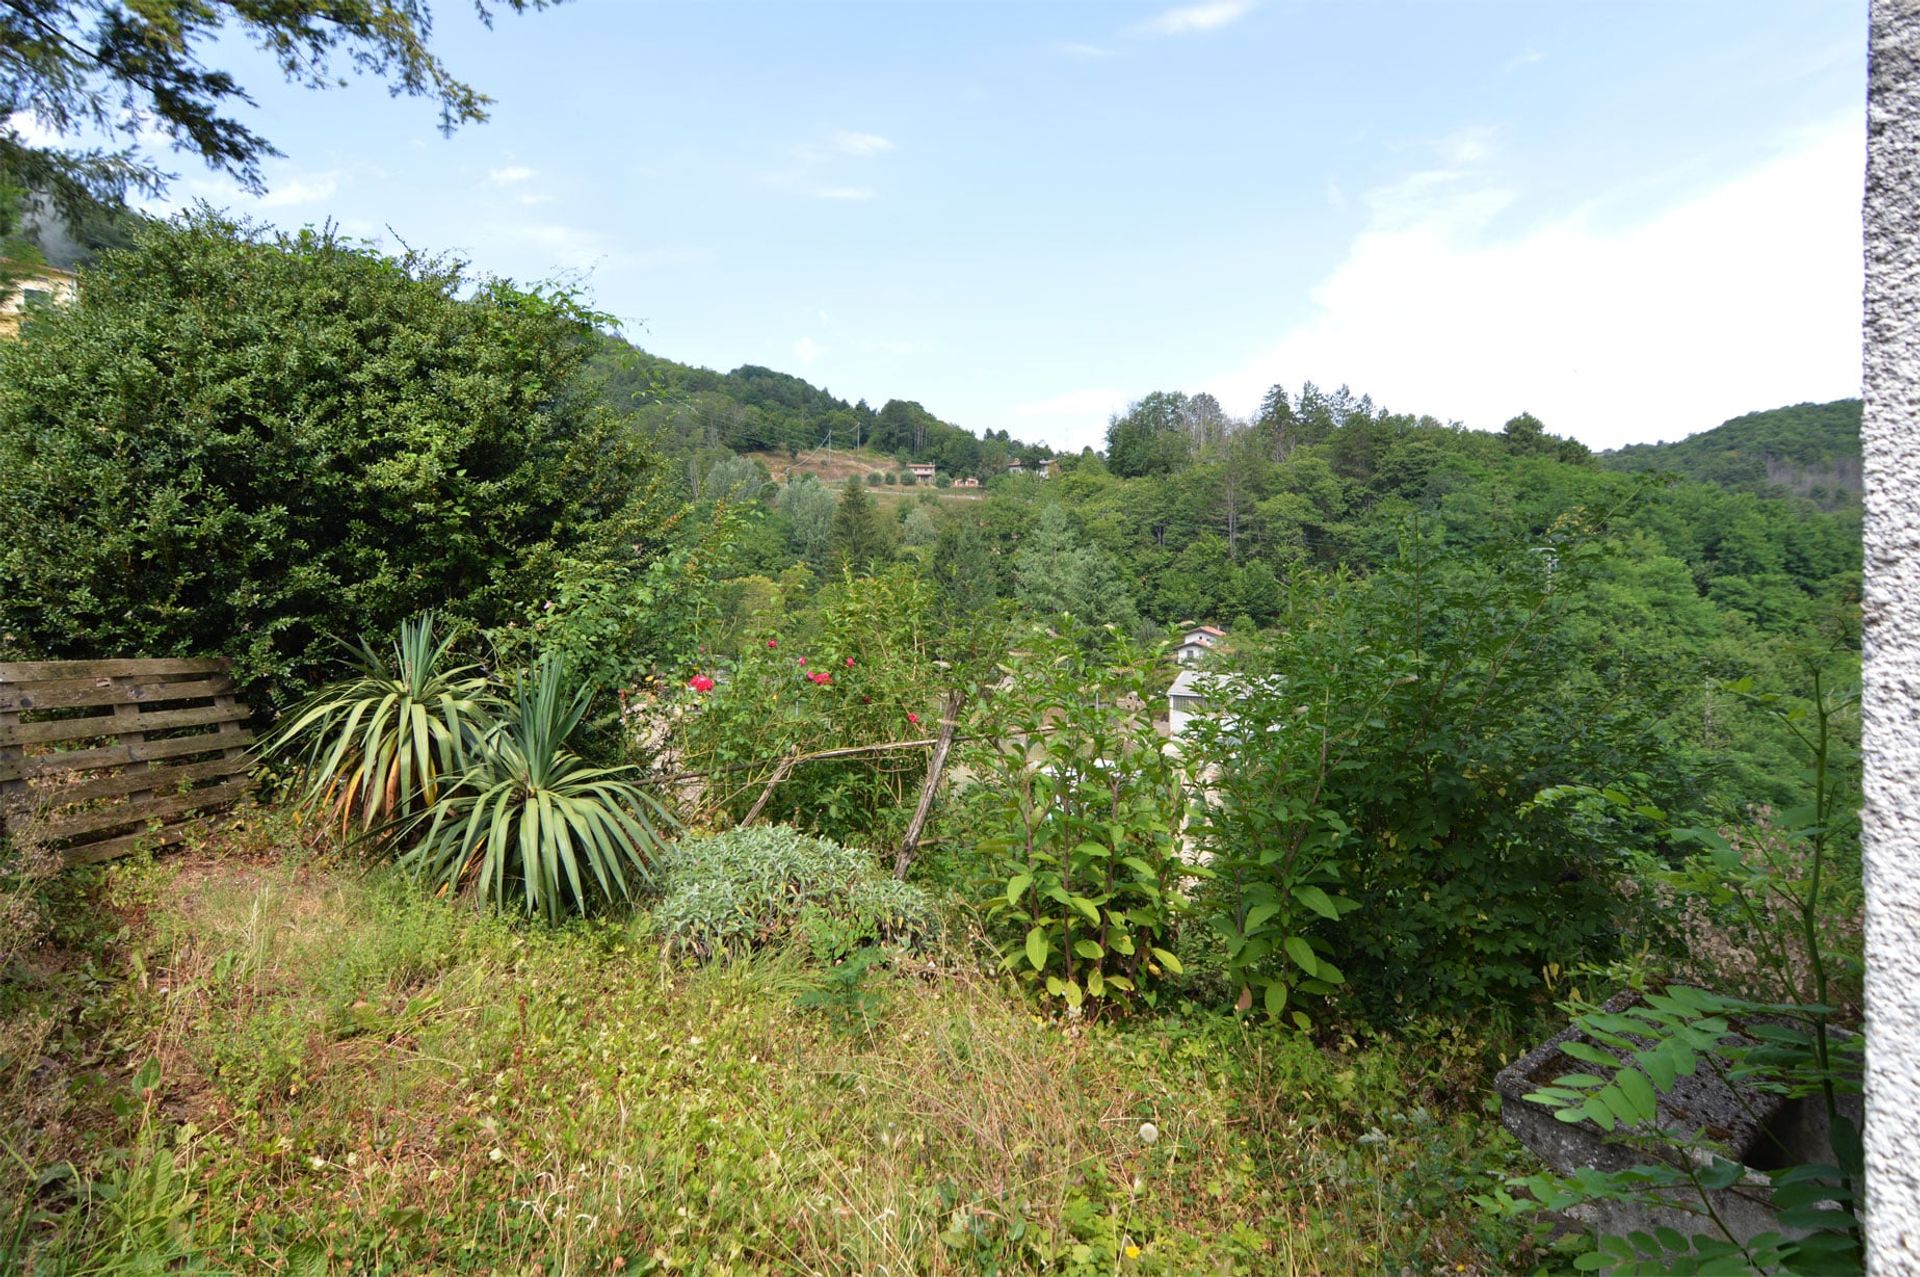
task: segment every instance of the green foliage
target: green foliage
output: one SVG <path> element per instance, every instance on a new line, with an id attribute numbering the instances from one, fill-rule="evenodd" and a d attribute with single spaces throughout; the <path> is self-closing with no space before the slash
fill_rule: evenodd
<path id="1" fill-rule="evenodd" d="M 832 520 L 830 542 L 833 560 L 843 572 L 859 575 L 871 573 L 892 556 L 892 534 L 879 515 L 874 502 L 857 479 L 849 478 L 843 486 Z"/>
<path id="2" fill-rule="evenodd" d="M 1217 720 L 1194 725 L 1195 750 L 1211 796 L 1202 833 L 1216 857 L 1211 896 L 1235 977 L 1271 1012 L 1288 1011 L 1295 991 L 1326 994 L 1344 985 L 1357 1011 L 1379 1020 L 1521 1000 L 1537 989 L 1545 966 L 1609 949 L 1620 906 L 1613 889 L 1625 866 L 1612 835 L 1557 810 L 1525 807 L 1525 800 L 1545 786 L 1657 773 L 1663 802 L 1688 795 L 1685 772 L 1646 724 L 1659 719 L 1659 701 L 1595 681 L 1563 638 L 1563 617 L 1589 577 L 1599 549 L 1581 536 L 1557 533 L 1534 544 L 1452 552 L 1410 535 L 1397 558 L 1370 578 L 1298 576 L 1276 630 L 1238 648 L 1234 680 L 1214 684 Z"/>
<path id="3" fill-rule="evenodd" d="M 421 815 L 465 772 L 474 746 L 492 725 L 495 702 L 476 665 L 454 665 L 451 656 L 457 633 L 440 633 L 432 612 L 403 622 L 394 637 L 389 658 L 362 639 L 351 653 L 359 670 L 355 678 L 326 685 L 287 713 L 264 749 L 295 760 L 300 772 L 304 804 L 327 812 L 345 833 L 356 825 L 363 835 Z"/>
<path id="4" fill-rule="evenodd" d="M 1160 982 L 1183 971 L 1172 948 L 1174 928 L 1187 903 L 1181 881 L 1203 871 L 1181 860 L 1174 845 L 1183 801 L 1178 775 L 1146 708 L 1153 697 L 1159 652 L 1138 649 L 1123 635 L 1085 631 L 1063 617 L 1059 630 L 1029 633 L 988 703 L 997 731 L 968 753 L 968 765 L 986 788 L 974 833 L 992 895 L 983 902 L 1000 938 L 1007 966 L 1075 1012 L 1158 1003 Z"/>
<path id="5" fill-rule="evenodd" d="M 1130 628 L 1136 620 L 1133 602 L 1120 568 L 1105 552 L 1082 541 L 1072 528 L 1070 517 L 1058 504 L 1043 507 L 1035 530 L 1012 560 L 1016 596 L 1031 616 L 1041 617 L 1068 614 L 1088 626 L 1112 624 Z"/>
<path id="6" fill-rule="evenodd" d="M 1700 1215 L 1712 1230 L 1690 1236 L 1671 1228 L 1625 1237 L 1601 1237 L 1580 1268 L 1656 1264 L 1661 1271 L 1838 1274 L 1865 1271 L 1860 1204 L 1866 1197 L 1860 1132 L 1840 1099 L 1862 1094 L 1865 1035 L 1837 1029 L 1832 998 L 1836 972 L 1848 959 L 1832 947 L 1830 892 L 1845 899 L 1859 892 L 1857 847 L 1846 816 L 1858 761 L 1840 729 L 1852 712 L 1852 693 L 1830 693 L 1816 672 L 1808 703 L 1769 699 L 1807 752 L 1810 802 L 1782 816 L 1777 835 L 1806 849 L 1805 871 L 1790 858 L 1744 859 L 1727 839 L 1704 829 L 1667 828 L 1668 838 L 1704 845 L 1706 853 L 1680 872 L 1658 875 L 1670 885 L 1701 891 L 1710 904 L 1732 902 L 1759 938 L 1757 953 L 1780 996 L 1776 1001 L 1728 995 L 1674 984 L 1618 1011 L 1588 1010 L 1574 1020 L 1584 1035 L 1561 1049 L 1593 1071 L 1563 1075 L 1525 1097 L 1566 1121 L 1591 1121 L 1641 1163 L 1622 1171 L 1585 1170 L 1568 1177 L 1537 1175 L 1513 1181 L 1530 1195 L 1524 1203 L 1503 1192 L 1485 1199 L 1490 1207 L 1512 1213 L 1566 1209 L 1597 1200 L 1656 1204 Z M 1709 1131 L 1660 1122 L 1660 1099 L 1702 1068 L 1711 1068 L 1733 1086 L 1819 1105 L 1830 1159 L 1767 1171 L 1771 1203 L 1781 1228 L 1749 1238 L 1732 1231 L 1714 1209 L 1712 1195 L 1750 1176 Z M 1596 795 L 1616 807 L 1632 800 L 1616 791 Z M 1573 795 L 1560 791 L 1542 800 L 1561 803 Z"/>
<path id="7" fill-rule="evenodd" d="M 568 914 L 591 912 L 602 903 L 632 901 L 640 885 L 648 883 L 672 817 L 634 781 L 632 769 L 588 766 L 567 744 L 587 711 L 592 689 L 573 683 L 561 661 L 546 657 L 515 689 L 502 717 L 482 738 L 457 788 L 409 822 L 402 835 L 419 837 L 398 859 L 402 867 L 442 893 L 472 891 L 504 910 L 515 897 L 525 911 L 555 923 Z"/>
<path id="8" fill-rule="evenodd" d="M 662 895 L 653 912 L 653 924 L 668 950 L 704 959 L 725 954 L 739 955 L 792 941 L 809 941 L 818 957 L 830 962 L 852 958 L 865 943 L 914 947 L 939 935 L 939 916 L 927 891 L 883 875 L 870 854 L 782 826 L 751 826 L 709 836 L 683 838 L 661 856 Z M 858 970 L 845 972 L 841 978 L 857 982 Z"/>
<path id="9" fill-rule="evenodd" d="M 458 265 L 416 256 L 390 259 L 322 231 L 276 236 L 203 210 L 142 231 L 135 249 L 104 254 L 75 303 L 41 315 L 23 341 L 0 344 L 0 644 L 7 654 L 47 658 L 226 654 L 255 702 L 286 704 L 330 665 L 332 635 L 382 633 L 426 607 L 487 627 L 514 621 L 549 589 L 554 557 L 597 542 L 613 521 L 644 560 L 655 552 L 664 515 L 633 510 L 652 464 L 643 443 L 582 394 L 577 375 L 595 318 L 567 298 L 467 276 Z"/>

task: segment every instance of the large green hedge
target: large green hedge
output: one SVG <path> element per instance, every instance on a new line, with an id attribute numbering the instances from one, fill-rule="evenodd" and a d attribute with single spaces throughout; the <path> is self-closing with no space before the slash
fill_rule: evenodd
<path id="1" fill-rule="evenodd" d="M 568 299 L 465 275 L 459 265 L 412 255 L 393 259 L 323 230 L 274 235 L 203 209 L 146 229 L 131 250 L 109 253 L 85 276 L 78 304 L 32 318 L 20 342 L 0 344 L 0 656 L 38 658 L 228 654 L 251 695 L 281 702 L 335 655 L 330 638 L 390 631 L 402 617 L 432 606 L 487 626 L 522 617 L 546 595 L 557 562 L 617 530 L 623 553 L 647 554 L 645 520 L 629 517 L 650 458 L 577 381 L 593 319 Z"/>

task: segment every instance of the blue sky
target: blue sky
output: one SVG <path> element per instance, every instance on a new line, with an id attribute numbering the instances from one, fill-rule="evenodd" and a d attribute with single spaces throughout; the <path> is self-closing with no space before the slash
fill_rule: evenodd
<path id="1" fill-rule="evenodd" d="M 1250 412 L 1269 383 L 1347 384 L 1391 407 L 1493 428 L 1522 409 L 1597 446 L 1681 436 L 1750 409 L 1858 393 L 1864 3 L 1192 3 L 653 3 L 577 0 L 545 14 L 500 16 L 488 33 L 457 3 L 442 3 L 436 44 L 455 72 L 497 98 L 492 121 L 441 139 L 430 107 L 364 80 L 325 94 L 286 88 L 251 54 L 235 62 L 260 102 L 249 118 L 285 152 L 259 201 L 180 159 L 171 205 L 201 197 L 290 227 L 331 217 L 356 235 L 467 255 L 477 268 L 518 278 L 574 277 L 650 351 L 719 369 L 755 362 L 800 374 L 850 399 L 916 398 L 944 419 L 1073 448 L 1099 441 L 1111 410 L 1152 389 L 1212 390 L 1232 412 Z"/>

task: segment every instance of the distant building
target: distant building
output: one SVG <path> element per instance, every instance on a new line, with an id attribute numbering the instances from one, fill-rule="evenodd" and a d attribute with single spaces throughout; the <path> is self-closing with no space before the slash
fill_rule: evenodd
<path id="1" fill-rule="evenodd" d="M 77 278 L 72 272 L 52 266 L 34 264 L 4 263 L 5 268 L 20 273 L 12 281 L 5 297 L 0 299 L 0 337 L 11 338 L 17 337 L 22 316 L 29 306 L 39 304 L 67 304 L 77 295 Z"/>
<path id="2" fill-rule="evenodd" d="M 1184 669 L 1176 677 L 1169 691 L 1169 707 L 1168 732 L 1171 737 L 1178 739 L 1191 719 L 1206 712 L 1206 698 L 1198 683 L 1199 673 L 1190 669 Z"/>
<path id="3" fill-rule="evenodd" d="M 1043 459 L 1033 462 L 1032 471 L 1040 478 L 1047 479 L 1051 477 L 1054 464 L 1053 459 Z"/>
<path id="4" fill-rule="evenodd" d="M 916 462 L 909 464 L 909 470 L 918 482 L 932 482 L 936 479 L 937 467 L 934 463 Z"/>
<path id="5" fill-rule="evenodd" d="M 1227 632 L 1211 625 L 1188 626 L 1183 632 L 1181 641 L 1173 650 L 1174 657 L 1181 665 L 1192 665 L 1209 652 L 1216 650 L 1227 637 Z"/>
<path id="6" fill-rule="evenodd" d="M 953 486 L 965 488 L 977 488 L 981 486 L 980 480 L 976 476 L 970 475 L 962 477 L 955 481 Z"/>
<path id="7" fill-rule="evenodd" d="M 1023 464 L 1017 459 L 1010 459 L 1007 464 L 1007 473 L 1011 475 L 1017 475 L 1024 474 L 1025 470 Z"/>

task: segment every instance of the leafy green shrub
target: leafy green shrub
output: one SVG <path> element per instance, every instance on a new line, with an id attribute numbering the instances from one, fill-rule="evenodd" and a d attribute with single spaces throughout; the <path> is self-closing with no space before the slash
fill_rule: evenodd
<path id="1" fill-rule="evenodd" d="M 1188 755 L 1213 792 L 1201 833 L 1214 856 L 1210 914 L 1225 933 L 1241 987 L 1271 1013 L 1293 1015 L 1291 993 L 1327 993 L 1343 985 L 1363 1015 L 1380 1022 L 1521 1000 L 1537 992 L 1548 964 L 1571 965 L 1609 950 L 1623 911 L 1618 828 L 1527 801 L 1547 787 L 1641 776 L 1662 805 L 1688 799 L 1686 767 L 1654 725 L 1664 710 L 1656 690 L 1597 679 L 1559 629 L 1568 605 L 1583 589 L 1598 548 L 1558 532 L 1537 541 L 1463 553 L 1411 538 L 1394 559 L 1368 579 L 1301 573 L 1292 581 L 1279 625 L 1263 640 L 1239 645 L 1235 681 L 1216 686 L 1217 713 L 1190 726 Z"/>
<path id="2" fill-rule="evenodd" d="M 414 818 L 410 832 L 425 830 L 400 859 L 401 866 L 443 892 L 471 890 L 504 909 L 510 896 L 518 896 L 526 911 L 556 922 L 567 913 L 587 913 L 604 902 L 632 900 L 639 885 L 651 880 L 664 829 L 674 824 L 666 810 L 634 781 L 632 769 L 588 766 L 567 744 L 591 702 L 591 688 L 572 686 L 562 662 L 547 657 L 517 688 L 503 718 L 480 741 L 457 789 Z"/>
<path id="3" fill-rule="evenodd" d="M 332 635 L 380 633 L 429 606 L 488 627 L 507 623 L 547 596 L 553 557 L 595 540 L 608 520 L 651 501 L 649 445 L 594 402 L 577 380 L 596 318 L 565 297 L 469 277 L 460 264 L 413 255 L 392 259 L 321 231 L 278 236 L 204 210 L 143 228 L 133 249 L 103 254 L 72 305 L 48 310 L 0 354 L 0 657 L 228 655 L 242 689 L 257 703 L 286 704 L 331 663 Z M 622 540 L 630 555 L 651 554 L 648 537 Z M 643 522 L 656 533 L 667 519 L 649 508 Z"/>
<path id="4" fill-rule="evenodd" d="M 1063 617 L 1060 630 L 1028 635 L 1005 685 L 994 693 L 990 708 L 997 724 L 989 742 L 968 752 L 968 763 L 986 790 L 977 845 L 985 855 L 993 894 L 986 907 L 1000 927 L 1009 965 L 1076 1011 L 1088 1000 L 1116 1006 L 1157 1002 L 1156 981 L 1183 968 L 1170 946 L 1175 921 L 1187 904 L 1180 880 L 1205 872 L 1176 855 L 1174 839 L 1184 801 L 1175 765 L 1166 753 L 1150 712 L 1158 653 L 1139 649 L 1115 631 L 1086 632 Z"/>
<path id="5" fill-rule="evenodd" d="M 662 896 L 654 911 L 654 923 L 668 950 L 704 958 L 723 953 L 742 953 L 819 933 L 823 918 L 843 940 L 856 939 L 910 947 L 923 944 L 939 934 L 939 918 L 933 899 L 924 889 L 884 876 L 869 854 L 783 826 L 751 826 L 703 837 L 685 838 L 666 850 L 661 857 Z"/>
<path id="6" fill-rule="evenodd" d="M 402 623 L 393 641 L 391 661 L 363 639 L 354 654 L 359 676 L 326 686 L 288 713 L 265 748 L 297 759 L 305 804 L 332 813 L 344 831 L 356 822 L 363 835 L 425 812 L 466 769 L 472 748 L 491 726 L 495 701 L 476 665 L 451 665 L 452 633 L 436 636 L 436 618 L 430 612 Z"/>

